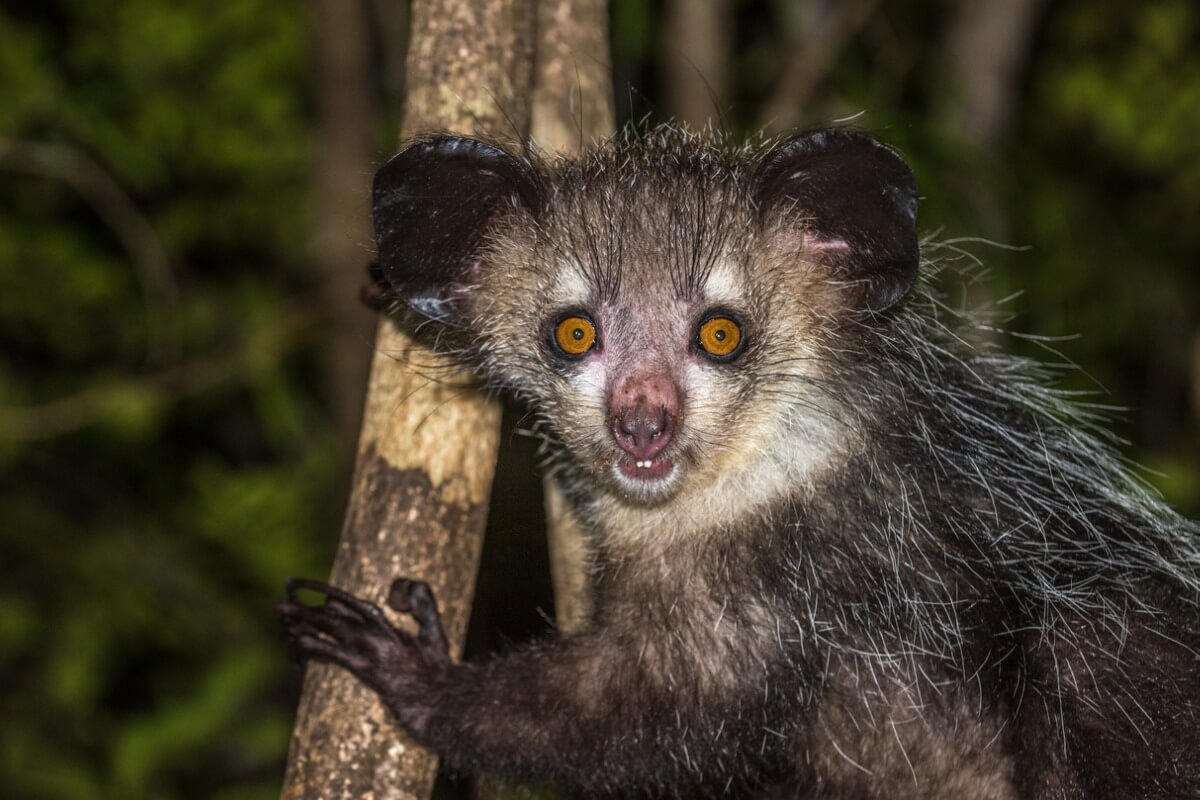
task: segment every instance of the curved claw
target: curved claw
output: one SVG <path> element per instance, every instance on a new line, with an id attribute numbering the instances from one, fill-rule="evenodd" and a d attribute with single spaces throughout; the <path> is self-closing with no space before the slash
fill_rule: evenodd
<path id="1" fill-rule="evenodd" d="M 392 627 L 380 608 L 373 603 L 359 598 L 345 591 L 326 583 L 312 579 L 291 577 L 285 583 L 287 596 L 292 602 L 302 605 L 297 596 L 300 591 L 307 590 L 322 594 L 326 597 L 323 607 L 327 607 L 338 613 L 344 608 L 356 612 L 359 617 Z M 316 606 L 305 606 L 311 608 Z"/>
<path id="2" fill-rule="evenodd" d="M 300 591 L 306 590 L 325 595 L 326 597 L 339 599 L 348 604 L 360 601 L 354 596 L 327 583 L 313 579 L 296 577 L 288 577 L 285 582 L 285 588 L 288 599 L 299 603 L 297 596 Z"/>

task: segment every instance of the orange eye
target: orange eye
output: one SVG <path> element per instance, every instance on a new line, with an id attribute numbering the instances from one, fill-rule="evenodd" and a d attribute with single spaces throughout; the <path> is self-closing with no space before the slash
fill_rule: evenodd
<path id="1" fill-rule="evenodd" d="M 569 315 L 558 322 L 554 331 L 554 341 L 558 348 L 565 354 L 571 356 L 582 356 L 595 346 L 597 335 L 594 323 L 588 318 L 578 315 Z"/>
<path id="2" fill-rule="evenodd" d="M 723 316 L 715 316 L 703 321 L 700 325 L 697 332 L 697 342 L 705 354 L 717 360 L 729 359 L 739 351 L 742 340 L 742 333 L 739 324 L 731 318 Z"/>

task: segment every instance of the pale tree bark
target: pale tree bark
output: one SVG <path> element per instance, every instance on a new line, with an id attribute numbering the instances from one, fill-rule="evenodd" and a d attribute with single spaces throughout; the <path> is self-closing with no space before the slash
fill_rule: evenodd
<path id="1" fill-rule="evenodd" d="M 545 151 L 570 155 L 577 154 L 597 140 L 607 138 L 613 133 L 614 123 L 607 0 L 537 0 L 537 49 L 532 108 L 531 137 Z"/>
<path id="2" fill-rule="evenodd" d="M 369 256 L 368 244 L 372 239 L 369 192 L 372 154 L 371 130 L 375 112 L 371 87 L 370 40 L 364 0 L 310 0 L 313 22 L 314 83 L 317 124 L 317 159 L 313 186 L 314 202 L 312 249 L 332 323 L 331 337 L 324 350 L 325 389 L 339 437 L 349 444 L 358 433 L 375 323 L 374 316 L 358 300 L 358 285 L 363 282 L 363 266 Z"/>
<path id="3" fill-rule="evenodd" d="M 547 151 L 576 156 L 594 142 L 612 135 L 614 124 L 607 0 L 539 0 L 538 11 L 537 58 L 534 87 L 531 137 Z M 544 481 L 549 549 L 557 624 L 564 632 L 579 628 L 590 612 L 585 569 L 586 550 L 581 530 L 568 504 L 550 478 Z"/>
<path id="4" fill-rule="evenodd" d="M 729 0 L 707 0 L 703 3 L 692 0 L 669 0 L 665 10 L 665 38 L 663 52 L 664 105 L 670 116 L 694 129 L 701 129 L 711 124 L 718 128 L 730 91 L 732 49 L 734 32 L 732 8 Z"/>
<path id="5" fill-rule="evenodd" d="M 372 600 L 383 601 L 393 577 L 405 575 L 429 581 L 436 594 L 456 658 L 460 654 L 481 546 L 498 443 L 500 406 L 470 387 L 469 378 L 384 321 L 378 328 L 350 502 L 332 574 L 331 583 Z M 532 71 L 533 6 L 526 0 L 413 0 L 411 16 L 411 39 L 406 74 L 405 134 L 410 135 L 431 129 L 525 136 Z M 282 794 L 287 800 L 395 800 L 428 797 L 436 769 L 435 757 L 406 741 L 372 693 L 344 671 L 324 664 L 311 664 L 305 678 Z"/>

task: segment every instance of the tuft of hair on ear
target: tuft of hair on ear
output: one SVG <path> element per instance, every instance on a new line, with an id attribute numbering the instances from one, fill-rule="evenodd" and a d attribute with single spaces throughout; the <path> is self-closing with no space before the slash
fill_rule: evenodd
<path id="1" fill-rule="evenodd" d="M 805 249 L 831 270 L 831 279 L 844 286 L 852 308 L 873 313 L 885 311 L 904 298 L 915 282 L 919 260 L 919 245 L 916 231 L 917 193 L 915 178 L 907 163 L 894 151 L 863 132 L 851 129 L 829 129 L 801 134 L 781 141 L 764 155 L 754 177 L 754 196 L 761 222 L 778 222 L 802 235 Z"/>
<path id="2" fill-rule="evenodd" d="M 516 210 L 537 216 L 542 204 L 541 181 L 533 164 L 495 144 L 471 138 L 443 134 L 416 139 L 391 158 L 376 174 L 373 187 L 373 213 L 378 253 L 369 270 L 372 282 L 380 286 L 372 294 L 383 296 L 382 306 L 404 304 L 430 319 L 451 324 L 456 322 L 454 303 L 473 282 L 473 271 L 478 269 L 486 234 L 503 214 Z"/>

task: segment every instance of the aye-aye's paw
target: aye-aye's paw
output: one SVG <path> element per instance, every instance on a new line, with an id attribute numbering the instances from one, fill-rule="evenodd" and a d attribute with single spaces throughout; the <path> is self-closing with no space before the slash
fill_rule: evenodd
<path id="1" fill-rule="evenodd" d="M 313 659 L 334 663 L 346 669 L 378 694 L 406 728 L 419 728 L 432 694 L 441 678 L 452 666 L 448 644 L 432 592 L 425 582 L 397 579 L 389 590 L 388 605 L 394 610 L 410 615 L 417 624 L 416 636 L 392 625 L 378 606 L 329 585 L 308 579 L 292 578 L 286 584 L 288 599 L 277 605 L 295 654 L 300 660 Z M 319 605 L 306 605 L 297 598 L 300 591 L 310 591 L 325 596 Z"/>

